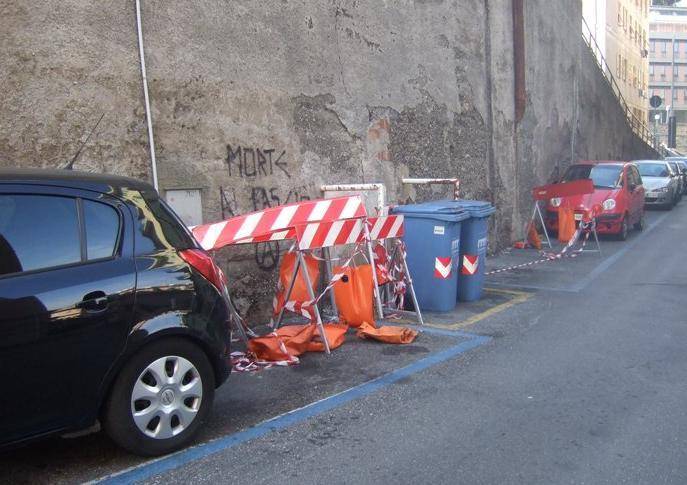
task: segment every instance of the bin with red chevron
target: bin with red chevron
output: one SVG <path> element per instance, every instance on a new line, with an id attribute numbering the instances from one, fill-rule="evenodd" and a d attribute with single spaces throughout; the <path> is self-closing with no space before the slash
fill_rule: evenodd
<path id="1" fill-rule="evenodd" d="M 461 226 L 460 273 L 458 277 L 458 284 L 457 299 L 464 302 L 473 301 L 481 299 L 483 293 L 488 242 L 488 219 L 496 211 L 490 202 L 460 199 L 451 202 L 468 213 L 471 217 L 464 221 Z"/>
<path id="2" fill-rule="evenodd" d="M 407 264 L 413 276 L 418 303 L 423 311 L 449 312 L 455 308 L 460 268 L 461 224 L 469 217 L 468 213 L 459 208 L 453 207 L 451 201 L 439 201 L 420 204 L 401 205 L 393 208 L 393 214 L 403 214 L 406 228 L 403 239 L 407 249 Z"/>

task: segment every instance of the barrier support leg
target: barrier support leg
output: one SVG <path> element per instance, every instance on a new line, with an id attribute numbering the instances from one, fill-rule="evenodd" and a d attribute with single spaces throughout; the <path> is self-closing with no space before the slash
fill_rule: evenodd
<path id="1" fill-rule="evenodd" d="M 330 349 L 317 303 L 314 303 L 313 307 L 315 312 L 316 318 L 317 326 L 327 354 L 330 354 Z M 302 267 L 306 269 L 303 272 L 310 299 L 314 301 L 316 297 L 315 296 L 311 280 L 301 251 L 297 251 L 298 257 Z"/>
<path id="2" fill-rule="evenodd" d="M 412 277 L 409 271 L 406 260 L 405 256 L 404 251 L 400 251 L 400 258 L 403 266 L 403 270 L 406 276 L 407 281 L 411 296 L 412 301 L 414 306 L 418 321 L 419 325 L 424 325 L 424 323 L 420 308 L 417 300 L 414 288 Z"/>
<path id="3" fill-rule="evenodd" d="M 552 248 L 551 242 L 549 236 L 540 207 L 539 206 L 538 200 L 535 200 L 535 206 L 531 220 L 534 221 L 535 215 L 539 215 L 539 220 L 541 223 L 544 234 L 549 248 Z"/>
<path id="4" fill-rule="evenodd" d="M 380 294 L 375 262 L 370 237 L 369 228 L 366 221 L 364 224 L 365 232 L 366 244 L 371 267 L 372 269 L 372 274 L 374 290 L 374 297 L 375 297 L 378 315 L 380 320 L 384 320 L 384 315 L 382 303 Z"/>
<path id="5" fill-rule="evenodd" d="M 326 278 L 327 282 L 329 282 L 333 276 L 332 262 L 331 259 L 330 248 L 326 247 L 322 249 L 324 258 L 327 261 L 325 262 Z M 334 314 L 338 316 L 338 308 L 336 302 L 334 291 L 330 291 L 330 300 Z"/>
<path id="6" fill-rule="evenodd" d="M 594 221 L 592 229 L 599 254 L 600 256 L 602 253 L 601 247 L 600 245 L 598 235 L 596 228 L 596 222 Z"/>
<path id="7" fill-rule="evenodd" d="M 301 266 L 301 261 L 300 257 L 298 257 L 294 266 L 294 270 L 291 278 L 289 284 L 287 291 L 284 298 L 284 303 L 281 308 L 278 317 L 277 321 L 273 324 L 273 329 L 277 329 L 280 327 L 283 317 L 285 309 L 285 305 L 290 299 L 295 284 L 299 269 Z M 306 268 L 304 273 L 307 273 L 307 267 L 303 266 Z"/>

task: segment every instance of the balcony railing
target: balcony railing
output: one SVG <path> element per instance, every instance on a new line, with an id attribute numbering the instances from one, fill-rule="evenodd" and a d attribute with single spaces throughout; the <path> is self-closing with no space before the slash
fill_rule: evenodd
<path id="1" fill-rule="evenodd" d="M 583 25 L 583 38 L 593 55 L 606 80 L 611 88 L 625 114 L 629 124 L 635 134 L 647 144 L 657 150 L 659 149 L 651 131 L 650 131 L 645 122 L 635 115 L 625 99 L 619 86 L 594 36 L 585 19 L 582 17 Z"/>

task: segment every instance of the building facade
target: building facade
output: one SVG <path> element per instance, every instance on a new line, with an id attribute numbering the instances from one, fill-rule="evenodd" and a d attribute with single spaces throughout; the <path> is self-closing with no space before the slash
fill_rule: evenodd
<path id="1" fill-rule="evenodd" d="M 666 124 L 669 111 L 675 114 L 678 123 L 687 123 L 687 7 L 652 7 L 650 17 L 649 54 L 650 63 L 649 84 L 650 95 L 656 95 L 662 98 L 662 104 L 659 108 L 650 110 L 649 120 L 654 124 Z M 659 128 L 659 132 L 665 131 Z"/>
<path id="2" fill-rule="evenodd" d="M 635 118 L 644 123 L 647 117 L 649 92 L 648 88 L 649 76 L 648 50 L 649 46 L 649 18 L 650 0 L 583 0 L 583 34 L 592 35 L 598 48 L 596 54 L 617 83 L 619 90 Z"/>

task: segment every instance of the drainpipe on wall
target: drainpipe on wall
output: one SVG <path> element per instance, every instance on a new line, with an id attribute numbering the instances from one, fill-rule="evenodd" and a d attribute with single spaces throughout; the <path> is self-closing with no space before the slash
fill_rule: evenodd
<path id="1" fill-rule="evenodd" d="M 141 21 L 141 11 L 140 0 L 136 0 L 136 9 L 137 31 L 140 62 L 140 67 L 142 78 L 144 97 L 146 120 L 147 125 L 149 146 L 153 184 L 156 191 L 158 190 L 158 182 L 156 160 L 151 111 L 150 106 L 146 70 L 144 53 L 143 40 Z"/>
<path id="2" fill-rule="evenodd" d="M 521 121 L 524 115 L 526 104 L 525 65 L 525 48 L 524 25 L 524 0 L 512 0 L 513 33 L 514 71 L 514 99 L 515 111 L 514 115 L 516 125 Z"/>

